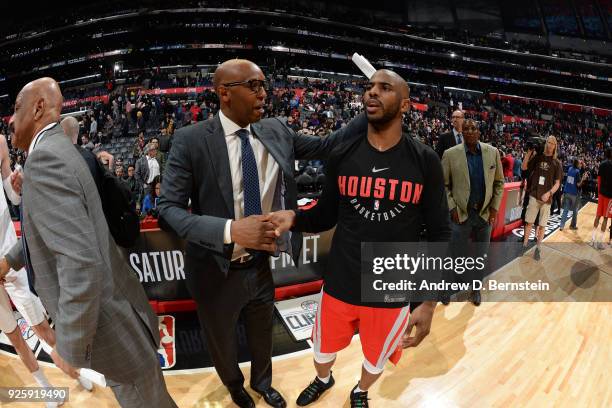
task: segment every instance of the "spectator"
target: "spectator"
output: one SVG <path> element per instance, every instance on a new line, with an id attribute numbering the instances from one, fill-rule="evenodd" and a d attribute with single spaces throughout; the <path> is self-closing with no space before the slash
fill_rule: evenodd
<path id="1" fill-rule="evenodd" d="M 502 157 L 501 161 L 503 169 L 504 178 L 507 183 L 513 181 L 514 165 L 514 158 L 510 152 L 505 152 L 502 150 L 500 150 Z"/>
<path id="2" fill-rule="evenodd" d="M 131 193 L 134 204 L 139 207 L 139 199 L 141 195 L 141 189 L 138 181 L 135 177 L 135 166 L 130 164 L 127 169 L 127 177 L 125 181 L 127 183 Z"/>
<path id="3" fill-rule="evenodd" d="M 138 136 L 134 146 L 132 154 L 133 154 L 133 157 L 137 158 L 141 157 L 146 143 L 144 137 L 144 131 L 138 132 Z"/>
<path id="4" fill-rule="evenodd" d="M 570 229 L 575 230 L 577 229 L 577 214 L 579 207 L 579 202 L 580 198 L 578 188 L 578 184 L 582 184 L 583 179 L 580 174 L 580 162 L 578 159 L 574 159 L 572 167 L 568 170 L 566 180 L 563 189 L 563 211 L 561 215 L 560 230 L 563 231 L 568 216 L 568 212 L 572 210 L 572 219 Z"/>
<path id="5" fill-rule="evenodd" d="M 514 159 L 513 172 L 514 181 L 520 181 L 521 179 L 521 173 L 522 161 L 520 156 L 517 152 L 513 151 L 512 154 Z"/>
<path id="6" fill-rule="evenodd" d="M 141 214 L 144 215 L 152 216 L 157 219 L 157 206 L 159 199 L 161 188 L 160 178 L 158 175 L 151 184 L 150 188 L 150 192 L 144 197 L 143 202 L 141 208 Z"/>
<path id="7" fill-rule="evenodd" d="M 97 136 L 98 132 L 97 120 L 96 120 L 95 116 L 92 116 L 91 121 L 89 132 L 89 135 L 90 139 L 94 139 Z"/>
<path id="8" fill-rule="evenodd" d="M 151 184 L 155 178 L 160 175 L 161 168 L 159 163 L 156 159 L 157 152 L 157 148 L 150 144 L 145 147 L 144 155 L 136 162 L 135 177 L 138 182 L 140 187 L 144 192 L 145 195 L 150 192 Z"/>

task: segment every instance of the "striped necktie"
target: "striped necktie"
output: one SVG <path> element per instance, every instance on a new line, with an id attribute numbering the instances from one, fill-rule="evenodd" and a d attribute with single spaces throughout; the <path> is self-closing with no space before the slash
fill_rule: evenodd
<path id="1" fill-rule="evenodd" d="M 257 215 L 262 214 L 260 190 L 257 165 L 253 150 L 249 140 L 249 131 L 246 129 L 240 129 L 235 133 L 241 140 L 242 171 L 243 175 L 244 205 L 244 216 Z"/>

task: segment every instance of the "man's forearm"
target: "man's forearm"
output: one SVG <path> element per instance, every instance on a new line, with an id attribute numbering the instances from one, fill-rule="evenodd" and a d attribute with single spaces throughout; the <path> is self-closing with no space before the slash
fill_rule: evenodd
<path id="1" fill-rule="evenodd" d="M 554 185 L 552 189 L 550 190 L 551 194 L 552 195 L 556 193 L 560 187 L 560 182 L 561 181 L 557 180 Z"/>
<path id="2" fill-rule="evenodd" d="M 6 254 L 5 257 L 6 261 L 11 269 L 15 270 L 19 270 L 25 266 L 25 261 L 24 257 L 21 243 L 17 241 L 13 246 Z"/>

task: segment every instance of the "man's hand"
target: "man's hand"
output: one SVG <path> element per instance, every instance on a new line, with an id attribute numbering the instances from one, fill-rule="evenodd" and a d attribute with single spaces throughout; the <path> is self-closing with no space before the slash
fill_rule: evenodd
<path id="1" fill-rule="evenodd" d="M 270 220 L 276 227 L 275 232 L 276 236 L 279 237 L 285 232 L 290 230 L 295 220 L 296 215 L 295 211 L 291 210 L 284 210 L 275 212 L 269 214 Z"/>
<path id="2" fill-rule="evenodd" d="M 457 208 L 453 208 L 450 212 L 451 220 L 456 224 L 460 224 L 459 219 L 458 213 L 456 209 Z"/>
<path id="3" fill-rule="evenodd" d="M 550 198 L 551 194 L 549 190 L 548 192 L 547 192 L 541 196 L 541 200 L 546 203 Z"/>
<path id="4" fill-rule="evenodd" d="M 98 160 L 104 161 L 102 162 L 107 161 L 107 166 L 112 172 L 114 165 L 114 156 L 106 151 L 101 151 L 96 154 Z"/>
<path id="5" fill-rule="evenodd" d="M 19 171 L 13 171 L 10 176 L 10 179 L 11 185 L 14 191 L 19 195 L 21 195 L 22 191 L 23 177 L 23 172 Z"/>
<path id="6" fill-rule="evenodd" d="M 0 282 L 4 281 L 5 276 L 7 275 L 10 270 L 10 267 L 6 259 L 7 258 L 1 258 L 0 261 Z"/>
<path id="7" fill-rule="evenodd" d="M 275 228 L 274 224 L 270 222 L 269 215 L 254 215 L 231 222 L 231 237 L 232 241 L 246 248 L 271 252 L 276 252 L 275 240 L 276 240 Z"/>
<path id="8" fill-rule="evenodd" d="M 437 303 L 429 301 L 421 304 L 410 314 L 408 326 L 402 338 L 402 348 L 414 347 L 418 346 L 425 337 L 429 334 L 431 326 L 434 311 Z M 416 326 L 416 332 L 414 337 L 410 337 L 410 335 L 414 326 Z"/>
<path id="9" fill-rule="evenodd" d="M 51 357 L 56 366 L 62 371 L 69 376 L 74 379 L 78 379 L 79 376 L 78 371 L 62 358 L 54 349 L 51 353 Z"/>
<path id="10" fill-rule="evenodd" d="M 498 212 L 497 210 L 493 208 L 489 208 L 489 217 L 488 221 L 490 225 L 492 225 L 494 224 L 497 217 Z"/>

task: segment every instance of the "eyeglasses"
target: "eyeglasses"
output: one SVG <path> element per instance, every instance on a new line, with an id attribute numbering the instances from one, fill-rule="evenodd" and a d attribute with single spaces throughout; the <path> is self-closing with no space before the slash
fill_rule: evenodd
<path id="1" fill-rule="evenodd" d="M 265 80 L 250 79 L 252 80 L 239 81 L 227 83 L 222 84 L 223 86 L 230 87 L 241 85 L 246 85 L 252 92 L 257 94 L 263 89 L 264 91 L 268 88 L 267 83 Z"/>

